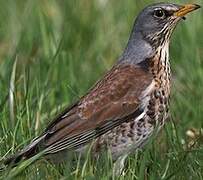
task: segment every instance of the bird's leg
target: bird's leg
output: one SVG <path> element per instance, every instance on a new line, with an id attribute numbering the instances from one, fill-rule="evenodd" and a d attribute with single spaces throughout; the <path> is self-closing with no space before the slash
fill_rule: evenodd
<path id="1" fill-rule="evenodd" d="M 127 154 L 120 156 L 115 162 L 113 166 L 113 179 L 115 179 L 115 177 L 121 176 L 123 172 L 125 163 L 125 160 L 128 154 Z"/>

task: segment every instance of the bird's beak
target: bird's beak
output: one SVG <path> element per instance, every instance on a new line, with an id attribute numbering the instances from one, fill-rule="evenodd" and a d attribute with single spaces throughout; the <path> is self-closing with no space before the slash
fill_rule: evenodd
<path id="1" fill-rule="evenodd" d="M 174 13 L 175 16 L 179 17 L 183 17 L 190 12 L 191 12 L 195 10 L 200 8 L 202 6 L 200 6 L 196 4 L 185 4 L 187 5 L 183 5 L 179 10 Z"/>

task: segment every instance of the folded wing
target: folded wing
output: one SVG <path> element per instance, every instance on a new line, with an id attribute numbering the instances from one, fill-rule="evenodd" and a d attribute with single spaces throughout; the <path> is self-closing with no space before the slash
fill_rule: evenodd
<path id="1" fill-rule="evenodd" d="M 65 149 L 76 149 L 86 144 L 124 122 L 129 121 L 139 116 L 143 111 L 140 105 L 140 102 L 143 91 L 149 86 L 152 81 L 152 78 L 148 71 L 136 65 L 129 65 L 122 64 L 115 66 L 99 81 L 90 90 L 88 94 L 83 97 L 76 103 L 72 106 L 66 109 L 54 119 L 46 129 L 42 135 L 35 139 L 30 144 L 17 154 L 12 157 L 7 159 L 5 164 L 16 163 L 23 159 L 27 159 L 42 151 L 46 154 L 56 153 Z"/>
<path id="2" fill-rule="evenodd" d="M 141 114 L 143 110 L 139 107 L 141 94 L 148 87 L 152 80 L 151 76 L 148 72 L 141 68 L 137 66 L 133 65 L 120 65 L 112 68 L 112 70 L 107 73 L 105 77 L 94 86 L 87 95 L 82 98 L 77 104 L 70 109 L 66 110 L 63 114 L 59 116 L 49 125 L 44 134 L 46 135 L 42 143 L 42 147 L 48 155 L 50 153 L 55 153 L 62 150 L 67 149 L 72 149 L 80 147 L 89 142 L 93 139 L 103 134 L 124 122 L 128 121 L 136 117 Z"/>

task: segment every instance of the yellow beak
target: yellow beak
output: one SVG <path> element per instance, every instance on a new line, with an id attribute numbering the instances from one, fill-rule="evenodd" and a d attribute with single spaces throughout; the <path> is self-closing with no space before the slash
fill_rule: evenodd
<path id="1" fill-rule="evenodd" d="M 191 12 L 199 8 L 200 8 L 200 6 L 195 4 L 185 4 L 187 5 L 183 5 L 179 10 L 174 13 L 175 16 L 182 17 L 190 12 Z"/>

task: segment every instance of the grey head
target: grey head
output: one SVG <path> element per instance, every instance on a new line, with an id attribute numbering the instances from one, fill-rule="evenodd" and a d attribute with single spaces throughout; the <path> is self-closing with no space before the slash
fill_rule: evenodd
<path id="1" fill-rule="evenodd" d="M 154 56 L 157 48 L 161 46 L 169 40 L 171 35 L 177 24 L 180 20 L 185 19 L 185 15 L 190 12 L 196 9 L 200 8 L 200 6 L 194 4 L 180 5 L 169 3 L 158 3 L 150 5 L 143 9 L 137 17 L 134 24 L 127 46 L 124 51 L 123 55 L 121 57 L 119 62 L 128 61 L 128 62 L 137 64 L 146 59 Z"/>

